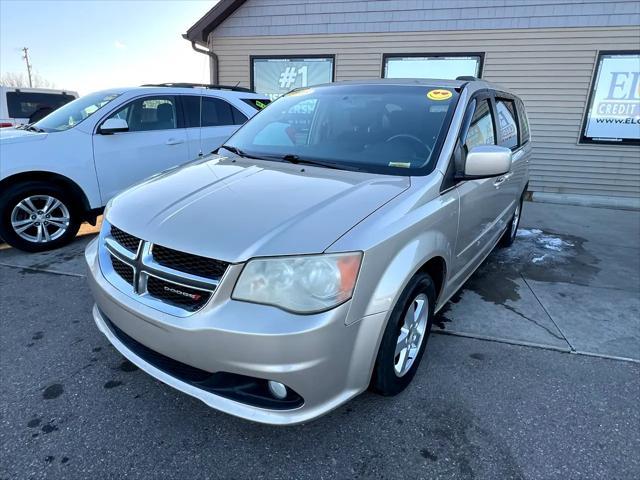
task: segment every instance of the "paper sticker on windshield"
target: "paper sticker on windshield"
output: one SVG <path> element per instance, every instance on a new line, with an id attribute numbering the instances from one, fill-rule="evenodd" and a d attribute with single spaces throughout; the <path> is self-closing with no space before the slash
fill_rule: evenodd
<path id="1" fill-rule="evenodd" d="M 452 97 L 452 92 L 448 90 L 440 89 L 434 89 L 436 90 L 432 90 L 427 93 L 427 97 L 432 100 L 440 101 L 441 100 L 446 100 Z"/>
<path id="2" fill-rule="evenodd" d="M 412 165 L 408 162 L 389 162 L 388 166 L 392 167 L 405 168 L 410 168 L 411 166 Z"/>
<path id="3" fill-rule="evenodd" d="M 288 94 L 286 95 L 289 96 L 300 96 L 308 94 L 314 91 L 313 90 L 312 88 L 302 88 L 304 89 L 295 90 Z"/>

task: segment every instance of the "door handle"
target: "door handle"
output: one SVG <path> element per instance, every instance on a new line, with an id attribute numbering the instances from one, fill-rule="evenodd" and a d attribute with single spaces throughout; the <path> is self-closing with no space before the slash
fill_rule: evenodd
<path id="1" fill-rule="evenodd" d="M 513 172 L 510 172 L 498 178 L 494 181 L 494 185 L 497 189 L 498 188 L 507 180 L 513 175 Z"/>
<path id="2" fill-rule="evenodd" d="M 168 145 L 175 145 L 179 144 L 184 143 L 184 140 L 180 139 L 170 138 L 165 142 L 167 146 Z"/>

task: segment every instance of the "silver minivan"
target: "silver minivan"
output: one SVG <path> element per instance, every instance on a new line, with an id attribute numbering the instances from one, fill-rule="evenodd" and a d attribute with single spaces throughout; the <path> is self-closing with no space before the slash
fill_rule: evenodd
<path id="1" fill-rule="evenodd" d="M 386 80 L 337 83 L 296 90 L 277 100 L 241 127 L 214 155 L 151 178 L 115 197 L 106 208 L 101 234 L 85 249 L 94 301 L 93 319 L 115 348 L 147 373 L 219 410 L 251 420 L 271 424 L 296 424 L 321 416 L 369 388 L 383 395 L 396 395 L 408 385 L 418 369 L 435 315 L 497 245 L 508 247 L 515 239 L 527 183 L 531 142 L 523 101 L 498 86 L 479 80 Z"/>

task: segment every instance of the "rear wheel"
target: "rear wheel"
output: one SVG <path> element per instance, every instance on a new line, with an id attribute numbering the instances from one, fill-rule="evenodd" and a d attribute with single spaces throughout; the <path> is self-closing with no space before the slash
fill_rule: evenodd
<path id="1" fill-rule="evenodd" d="M 11 186 L 0 198 L 0 236 L 10 245 L 21 250 L 33 252 L 48 250 L 60 247 L 70 242 L 75 236 L 80 226 L 80 212 L 74 198 L 57 185 L 53 185 L 42 182 L 35 182 Z"/>
<path id="2" fill-rule="evenodd" d="M 524 195 L 520 197 L 520 198 L 510 222 L 499 242 L 499 247 L 504 248 L 511 246 L 515 240 L 517 233 L 521 216 L 522 209 L 523 205 Z"/>
<path id="3" fill-rule="evenodd" d="M 431 329 L 436 298 L 436 292 L 434 284 L 430 276 L 425 273 L 420 273 L 412 278 L 400 297 L 390 316 L 378 353 L 371 382 L 371 390 L 386 396 L 396 395 L 406 388 L 413 378 L 416 372 L 424 352 Z"/>

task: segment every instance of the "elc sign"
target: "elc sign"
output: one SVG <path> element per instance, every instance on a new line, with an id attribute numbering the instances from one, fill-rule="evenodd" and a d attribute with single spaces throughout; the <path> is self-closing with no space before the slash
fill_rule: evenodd
<path id="1" fill-rule="evenodd" d="M 626 53 L 610 53 L 602 52 L 598 57 L 597 72 L 593 84 L 583 132 L 583 140 L 594 142 L 602 141 L 609 142 L 614 141 L 636 143 L 640 138 L 640 52 Z"/>

